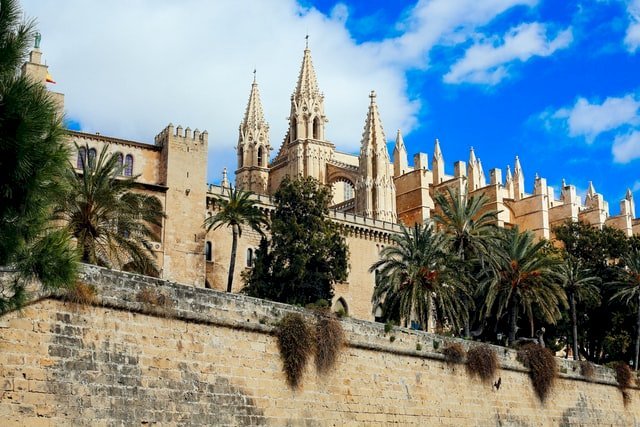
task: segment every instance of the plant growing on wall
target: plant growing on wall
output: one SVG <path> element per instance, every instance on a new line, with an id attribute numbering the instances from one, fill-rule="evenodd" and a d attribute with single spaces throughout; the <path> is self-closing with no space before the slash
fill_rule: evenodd
<path id="1" fill-rule="evenodd" d="M 331 198 L 330 189 L 321 185 L 311 177 L 290 179 L 286 176 L 274 196 L 275 209 L 271 217 L 271 239 L 267 247 L 262 246 L 257 255 L 256 264 L 262 266 L 251 271 L 246 277 L 246 285 L 243 292 L 251 296 L 304 306 L 322 299 L 332 301 L 334 283 L 346 279 L 348 254 L 344 238 L 340 233 L 338 226 L 328 217 Z"/>
<path id="2" fill-rule="evenodd" d="M 312 329 L 308 326 L 304 317 L 297 313 L 288 313 L 282 319 L 277 326 L 275 333 L 278 341 L 278 346 L 287 382 L 291 388 L 296 389 L 301 385 L 302 377 L 308 361 L 313 352 L 315 344 Z"/>
<path id="3" fill-rule="evenodd" d="M 344 332 L 342 328 L 341 322 L 337 319 L 336 315 L 326 310 L 318 314 L 316 324 L 316 331 L 315 335 L 316 341 L 315 359 L 316 369 L 319 374 L 324 374 L 331 370 L 336 364 L 340 351 L 344 343 Z"/>
<path id="4" fill-rule="evenodd" d="M 232 292 L 233 279 L 235 268 L 238 240 L 242 235 L 243 227 L 248 227 L 263 235 L 262 227 L 267 224 L 267 219 L 265 215 L 255 204 L 251 198 L 252 193 L 233 188 L 229 188 L 226 197 L 216 197 L 214 201 L 216 208 L 215 214 L 207 218 L 204 223 L 207 232 L 224 226 L 232 228 L 232 243 L 227 285 L 227 292 Z"/>
<path id="5" fill-rule="evenodd" d="M 620 362 L 615 363 L 614 367 L 616 379 L 619 388 L 621 392 L 623 397 L 623 401 L 625 406 L 630 402 L 631 396 L 627 390 L 632 384 L 632 379 L 633 375 L 631 370 L 629 366 L 625 363 L 620 361 Z"/>
<path id="6" fill-rule="evenodd" d="M 518 351 L 518 359 L 523 365 L 529 369 L 529 374 L 535 391 L 540 400 L 544 402 L 554 384 L 558 374 L 558 368 L 556 359 L 552 352 L 548 349 L 536 344 L 527 344 Z"/>
<path id="7" fill-rule="evenodd" d="M 1 0 L 0 5 L 0 266 L 9 266 L 14 273 L 11 279 L 0 284 L 0 314 L 21 306 L 25 300 L 27 283 L 35 279 L 46 289 L 69 286 L 76 281 L 77 259 L 68 231 L 53 228 L 51 222 L 56 196 L 66 190 L 63 179 L 68 156 L 62 123 L 56 104 L 46 89 L 44 81 L 34 81 L 29 77 L 21 76 L 19 70 L 35 37 L 34 21 L 22 21 L 22 13 L 16 0 Z"/>
<path id="8" fill-rule="evenodd" d="M 467 353 L 467 370 L 470 374 L 478 376 L 482 381 L 487 382 L 492 380 L 499 366 L 498 358 L 496 353 L 488 344 L 482 344 L 471 347 Z"/>
<path id="9" fill-rule="evenodd" d="M 454 364 L 459 364 L 463 362 L 466 354 L 466 352 L 463 347 L 460 343 L 453 343 L 448 345 L 442 350 L 442 354 L 445 356 L 445 360 L 449 363 Z"/>

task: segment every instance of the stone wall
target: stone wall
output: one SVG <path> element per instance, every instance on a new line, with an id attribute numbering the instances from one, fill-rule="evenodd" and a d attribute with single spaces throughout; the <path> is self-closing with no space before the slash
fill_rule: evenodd
<path id="1" fill-rule="evenodd" d="M 640 426 L 640 393 L 634 388 L 626 408 L 610 371 L 599 367 L 592 382 L 584 379 L 571 361 L 560 361 L 562 374 L 546 403 L 541 403 L 533 392 L 526 370 L 515 360 L 515 352 L 496 347 L 503 367 L 495 376 L 502 379 L 499 389 L 468 376 L 463 366 L 447 365 L 435 347 L 444 348 L 447 338 L 397 328 L 385 334 L 384 325 L 348 319 L 342 321 L 348 340 L 334 371 L 320 378 L 310 366 L 298 391 L 286 387 L 272 326 L 287 312 L 303 310 L 233 294 L 227 294 L 94 267 L 85 267 L 82 280 L 95 286 L 98 293 L 94 306 L 78 306 L 55 297 L 36 300 L 23 310 L 0 317 L 0 419 L 3 425 L 123 425 L 150 424 L 173 425 L 475 425 L 484 426 L 599 425 Z M 162 293 L 170 303 L 160 306 L 138 302 L 141 290 Z"/>

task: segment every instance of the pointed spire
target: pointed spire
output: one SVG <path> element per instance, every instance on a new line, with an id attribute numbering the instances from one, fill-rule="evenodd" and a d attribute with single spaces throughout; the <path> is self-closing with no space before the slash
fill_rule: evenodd
<path id="1" fill-rule="evenodd" d="M 242 124 L 242 127 L 257 127 L 266 123 L 264 117 L 263 110 L 257 83 L 256 80 L 256 72 L 254 68 L 254 77 L 248 102 Z"/>
<path id="2" fill-rule="evenodd" d="M 444 181 L 445 173 L 445 168 L 443 156 L 440 148 L 440 144 L 438 139 L 436 137 L 434 144 L 434 149 L 432 162 L 433 180 L 433 184 L 439 184 Z"/>
<path id="3" fill-rule="evenodd" d="M 294 95 L 294 98 L 306 97 L 320 95 L 316 76 L 311 57 L 311 52 L 307 45 L 304 51 L 303 61 L 301 67 Z"/>
<path id="4" fill-rule="evenodd" d="M 522 172 L 521 164 L 520 163 L 519 158 L 516 154 L 515 158 L 514 169 L 514 174 L 521 174 Z"/>
<path id="5" fill-rule="evenodd" d="M 226 166 L 223 170 L 222 175 L 221 187 L 224 189 L 226 189 L 230 188 L 230 184 L 228 178 L 227 170 Z"/>
<path id="6" fill-rule="evenodd" d="M 506 170 L 506 182 L 510 182 L 512 179 L 512 174 L 510 165 L 507 165 Z"/>
<path id="7" fill-rule="evenodd" d="M 473 146 L 471 148 L 470 146 L 469 163 L 468 161 L 470 169 L 471 167 L 475 168 L 477 162 Z"/>
<path id="8" fill-rule="evenodd" d="M 478 174 L 479 180 L 479 187 L 481 188 L 486 186 L 486 177 L 483 168 L 482 163 L 480 158 L 478 158 L 477 163 Z"/>
<path id="9" fill-rule="evenodd" d="M 625 199 L 630 201 L 633 200 L 633 194 L 630 188 L 629 189 L 628 187 L 625 195 Z"/>
<path id="10" fill-rule="evenodd" d="M 440 146 L 439 139 L 437 138 L 435 139 L 434 148 L 434 155 L 433 153 L 434 159 L 437 158 L 442 159 L 443 157 Z"/>
<path id="11" fill-rule="evenodd" d="M 561 184 L 562 188 L 566 187 L 567 186 L 566 181 L 563 177 L 562 180 Z"/>
<path id="12" fill-rule="evenodd" d="M 398 149 L 406 150 L 404 143 L 402 134 L 400 129 L 398 129 L 397 132 L 395 146 Z"/>
<path id="13" fill-rule="evenodd" d="M 408 161 L 406 147 L 405 147 L 401 131 L 402 130 L 398 129 L 396 139 L 395 145 L 393 153 L 394 171 L 394 176 L 398 176 L 402 175 L 408 171 Z"/>
<path id="14" fill-rule="evenodd" d="M 595 196 L 596 192 L 595 188 L 592 181 L 589 181 L 589 187 L 588 185 L 587 195 L 588 197 L 592 197 Z"/>
<path id="15" fill-rule="evenodd" d="M 369 95 L 370 99 L 370 104 L 365 123 L 361 151 L 362 152 L 370 149 L 374 152 L 379 152 L 388 159 L 388 153 L 386 147 L 386 140 L 376 100 L 376 93 L 372 90 Z"/>

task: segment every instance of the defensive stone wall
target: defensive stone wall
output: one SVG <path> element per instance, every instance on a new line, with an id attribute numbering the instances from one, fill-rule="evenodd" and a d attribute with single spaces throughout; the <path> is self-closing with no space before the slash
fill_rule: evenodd
<path id="1" fill-rule="evenodd" d="M 275 325 L 287 312 L 298 311 L 311 319 L 314 315 L 300 308 L 89 266 L 82 271 L 83 281 L 96 287 L 97 295 L 94 306 L 75 305 L 57 297 L 40 297 L 22 310 L 0 317 L 0 425 L 269 425 L 418 425 L 529 426 L 640 425 L 640 394 L 636 388 L 629 390 L 631 400 L 626 407 L 610 370 L 598 367 L 592 380 L 580 377 L 578 364 L 560 359 L 561 375 L 549 397 L 542 404 L 534 393 L 526 370 L 516 360 L 516 352 L 495 346 L 502 366 L 495 376 L 501 380 L 499 388 L 469 376 L 462 365 L 446 364 L 440 351 L 453 339 L 397 328 L 385 333 L 384 325 L 348 319 L 341 321 L 348 341 L 333 372 L 318 377 L 311 362 L 299 391 L 287 388 L 273 331 Z"/>

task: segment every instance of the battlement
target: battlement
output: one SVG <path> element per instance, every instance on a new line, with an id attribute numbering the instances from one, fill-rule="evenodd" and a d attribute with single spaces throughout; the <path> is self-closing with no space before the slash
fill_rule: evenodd
<path id="1" fill-rule="evenodd" d="M 155 144 L 161 146 L 165 145 L 171 137 L 175 139 L 180 139 L 187 143 L 192 142 L 207 144 L 208 142 L 208 133 L 206 130 L 201 132 L 196 128 L 193 132 L 188 126 L 185 130 L 180 124 L 175 129 L 173 124 L 170 123 L 154 138 Z"/>

